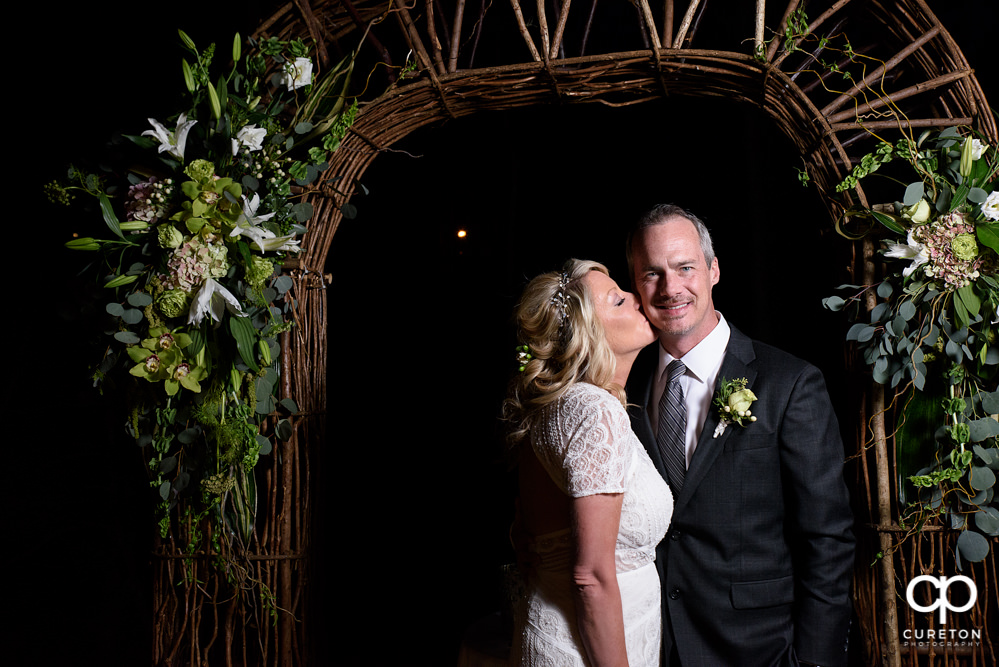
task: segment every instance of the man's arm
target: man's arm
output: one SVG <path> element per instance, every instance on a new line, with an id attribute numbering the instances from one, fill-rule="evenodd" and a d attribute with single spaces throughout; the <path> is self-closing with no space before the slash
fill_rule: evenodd
<path id="1" fill-rule="evenodd" d="M 843 475 L 844 452 L 838 425 L 821 373 L 815 367 L 807 365 L 796 379 L 780 429 L 781 462 L 785 485 L 788 539 L 794 560 L 795 580 L 795 649 L 799 659 L 825 667 L 846 664 L 845 647 L 851 614 L 850 587 L 854 558 L 853 516 Z"/>

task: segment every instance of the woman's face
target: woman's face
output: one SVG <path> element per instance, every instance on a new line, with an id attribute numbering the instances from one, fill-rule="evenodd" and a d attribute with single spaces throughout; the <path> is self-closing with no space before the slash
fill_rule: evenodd
<path id="1" fill-rule="evenodd" d="M 609 344 L 615 355 L 622 356 L 637 352 L 655 340 L 655 334 L 647 319 L 640 310 L 640 304 L 635 295 L 620 288 L 615 281 L 605 274 L 598 271 L 590 271 L 583 279 L 595 307 L 596 314 L 603 326 Z"/>

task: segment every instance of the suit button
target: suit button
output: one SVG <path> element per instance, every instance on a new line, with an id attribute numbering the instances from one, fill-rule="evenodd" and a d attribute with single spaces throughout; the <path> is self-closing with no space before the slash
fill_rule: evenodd
<path id="1" fill-rule="evenodd" d="M 680 532 L 678 531 L 671 531 L 670 533 L 670 537 L 671 541 L 678 541 L 680 537 Z"/>
<path id="2" fill-rule="evenodd" d="M 674 588 L 669 591 L 669 595 L 670 599 L 677 600 L 680 596 L 680 589 L 678 588 Z"/>

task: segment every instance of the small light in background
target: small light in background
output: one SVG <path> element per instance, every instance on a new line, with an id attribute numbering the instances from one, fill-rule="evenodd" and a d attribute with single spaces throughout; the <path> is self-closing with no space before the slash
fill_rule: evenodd
<path id="1" fill-rule="evenodd" d="M 467 234 L 466 230 L 462 229 L 460 229 L 457 233 L 458 238 L 464 238 L 468 235 Z"/>

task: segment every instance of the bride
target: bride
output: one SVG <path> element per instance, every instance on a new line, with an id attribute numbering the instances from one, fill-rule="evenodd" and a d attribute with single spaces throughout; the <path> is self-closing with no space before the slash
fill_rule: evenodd
<path id="1" fill-rule="evenodd" d="M 520 551 L 527 554 L 527 595 L 518 611 L 511 663 L 520 666 L 658 666 L 661 647 L 661 619 L 660 584 L 654 564 L 655 548 L 667 530 L 672 510 L 672 495 L 630 427 L 623 387 L 638 352 L 655 338 L 633 295 L 619 288 L 600 263 L 571 259 L 562 272 L 542 274 L 528 284 L 516 311 L 522 369 L 515 379 L 503 411 L 513 426 L 510 437 L 519 468 L 519 532 L 523 537 Z"/>

